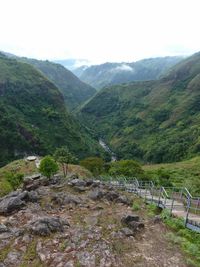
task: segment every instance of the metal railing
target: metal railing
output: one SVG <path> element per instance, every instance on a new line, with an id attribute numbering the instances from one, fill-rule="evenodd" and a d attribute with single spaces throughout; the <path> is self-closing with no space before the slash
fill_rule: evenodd
<path id="1" fill-rule="evenodd" d="M 134 193 L 143 198 L 144 198 L 145 202 L 150 203 L 154 203 L 159 207 L 163 209 L 168 209 L 171 215 L 175 213 L 184 218 L 185 222 L 185 226 L 195 231 L 200 232 L 200 197 L 193 197 L 187 188 L 170 187 L 156 186 L 153 182 L 148 180 L 144 181 L 145 180 L 139 180 L 135 177 L 130 179 L 122 176 L 116 178 L 110 177 L 102 178 L 104 177 L 99 177 L 99 179 L 112 186 L 121 189 Z"/>

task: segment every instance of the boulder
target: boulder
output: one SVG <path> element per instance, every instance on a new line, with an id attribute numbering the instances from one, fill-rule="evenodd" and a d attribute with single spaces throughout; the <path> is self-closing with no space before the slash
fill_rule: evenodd
<path id="1" fill-rule="evenodd" d="M 82 199 L 75 195 L 71 194 L 67 194 L 67 195 L 64 193 L 56 193 L 58 194 L 54 194 L 54 195 L 51 200 L 52 200 L 52 202 L 58 205 L 73 204 L 77 205 L 82 203 Z"/>
<path id="2" fill-rule="evenodd" d="M 130 237 L 128 236 L 133 236 L 134 234 L 134 232 L 130 229 L 127 227 L 123 228 L 119 231 L 122 232 L 125 236 Z"/>
<path id="3" fill-rule="evenodd" d="M 35 191 L 31 191 L 29 192 L 28 193 L 27 200 L 31 202 L 37 202 L 39 198 L 39 196 L 37 192 Z"/>
<path id="4" fill-rule="evenodd" d="M 37 189 L 41 184 L 41 183 L 39 179 L 38 180 L 26 179 L 25 181 L 24 179 L 23 186 L 23 190 L 27 190 L 29 191 Z"/>
<path id="5" fill-rule="evenodd" d="M 30 232 L 35 235 L 46 236 L 47 236 L 54 232 L 63 232 L 64 226 L 65 225 L 69 226 L 69 224 L 67 221 L 63 221 L 61 218 L 57 217 L 43 217 L 29 223 L 27 227 Z"/>
<path id="6" fill-rule="evenodd" d="M 87 185 L 87 184 L 84 180 L 78 179 L 74 179 L 70 181 L 69 184 L 73 186 L 83 187 Z"/>
<path id="7" fill-rule="evenodd" d="M 118 199 L 119 197 L 119 193 L 118 193 L 115 191 L 107 191 L 107 192 L 105 196 L 106 199 L 110 201 L 113 201 Z"/>
<path id="8" fill-rule="evenodd" d="M 0 215 L 8 215 L 15 211 L 17 211 L 21 209 L 21 208 L 25 206 L 25 204 L 26 204 L 24 200 L 27 196 L 27 192 L 22 192 L 24 193 L 20 193 L 11 195 L 11 194 L 7 196 L 2 199 L 1 198 L 0 205 Z"/>
<path id="9" fill-rule="evenodd" d="M 96 188 L 96 189 L 90 191 L 88 195 L 89 198 L 93 200 L 98 200 L 103 198 L 105 194 L 105 191 L 104 191 L 100 189 Z"/>

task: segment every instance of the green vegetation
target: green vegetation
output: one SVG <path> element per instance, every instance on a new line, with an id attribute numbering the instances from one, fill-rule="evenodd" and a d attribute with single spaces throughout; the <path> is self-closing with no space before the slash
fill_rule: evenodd
<path id="1" fill-rule="evenodd" d="M 7 172 L 6 174 L 5 172 L 5 178 L 7 182 L 11 185 L 12 189 L 16 190 L 21 184 L 23 181 L 23 179 L 24 175 L 20 173 L 17 173 L 15 174 L 11 172 Z"/>
<path id="2" fill-rule="evenodd" d="M 62 165 L 63 173 L 64 177 L 66 177 L 68 170 L 68 164 L 71 163 L 75 163 L 76 161 L 76 160 L 75 156 L 70 153 L 67 147 L 63 147 L 56 149 L 56 150 L 54 154 L 54 157 L 56 161 Z"/>
<path id="3" fill-rule="evenodd" d="M 118 84 L 134 81 L 153 80 L 157 79 L 170 68 L 181 60 L 182 60 L 182 57 L 164 57 L 160 58 L 152 58 L 141 60 L 136 62 L 128 63 L 106 63 L 92 66 L 85 68 L 85 66 L 75 69 L 74 73 L 83 81 L 98 89 L 108 86 Z"/>
<path id="4" fill-rule="evenodd" d="M 74 74 L 61 65 L 48 61 L 44 61 L 32 59 L 24 58 L 18 58 L 17 60 L 24 62 L 25 62 L 32 65 L 46 76 L 49 80 L 55 84 L 62 94 L 64 98 L 66 105 L 69 110 L 72 110 L 82 104 L 96 93 L 96 90 L 87 84 L 78 79 Z"/>
<path id="5" fill-rule="evenodd" d="M 104 163 L 103 159 L 102 159 L 98 157 L 88 157 L 90 158 L 86 158 L 81 161 L 80 160 L 80 165 L 84 167 L 90 171 L 95 175 L 97 176 L 98 175 L 103 173 L 104 171 Z"/>
<path id="6" fill-rule="evenodd" d="M 184 60 L 169 71 L 162 79 L 155 81 L 147 81 L 118 85 L 103 89 L 81 108 L 78 115 L 82 121 L 95 131 L 98 136 L 102 137 L 119 159 L 136 159 L 148 163 L 174 162 L 190 158 L 200 153 L 200 109 L 199 107 L 200 93 L 199 87 L 200 83 L 200 53 L 198 53 Z"/>
<path id="7" fill-rule="evenodd" d="M 45 176 L 49 178 L 59 170 L 58 164 L 56 162 L 51 156 L 46 156 L 41 160 L 40 164 L 39 171 Z"/>
<path id="8" fill-rule="evenodd" d="M 174 218 L 170 217 L 169 212 L 165 210 L 164 210 L 161 215 L 165 224 L 169 226 L 169 228 L 173 230 L 174 232 L 167 233 L 166 237 L 175 245 L 179 245 L 182 250 L 190 257 L 187 262 L 190 266 L 199 267 L 200 265 L 200 234 L 194 232 L 185 228 L 183 219 L 178 218 Z"/>
<path id="9" fill-rule="evenodd" d="M 122 160 L 120 161 L 112 162 L 109 170 L 109 174 L 116 177 L 119 176 L 123 176 L 128 178 L 132 178 L 136 177 L 139 178 L 143 178 L 144 174 L 144 173 L 140 164 L 137 162 L 133 160 Z"/>
<path id="10" fill-rule="evenodd" d="M 97 155 L 103 152 L 97 142 L 90 133 L 90 131 L 79 124 L 72 115 L 67 112 L 63 97 L 57 87 L 32 66 L 28 64 L 19 62 L 13 59 L 0 55 L 0 152 L 0 167 L 15 159 L 21 158 L 25 155 L 34 153 L 40 155 L 44 155 L 53 153 L 57 147 L 68 146 L 70 150 L 80 158 L 92 155 Z"/>
<path id="11" fill-rule="evenodd" d="M 186 161 L 165 164 L 161 164 L 147 165 L 143 166 L 143 170 L 144 170 L 147 177 L 152 180 L 157 184 L 161 185 L 168 186 L 172 185 L 178 187 L 187 187 L 194 196 L 196 195 L 199 196 L 200 194 L 200 157 L 196 157 Z"/>

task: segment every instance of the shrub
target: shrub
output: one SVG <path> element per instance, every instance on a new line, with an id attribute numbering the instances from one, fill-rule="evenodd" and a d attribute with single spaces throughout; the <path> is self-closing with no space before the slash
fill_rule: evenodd
<path id="1" fill-rule="evenodd" d="M 89 157 L 87 158 L 83 159 L 85 160 L 80 161 L 80 165 L 91 171 L 94 175 L 98 175 L 102 173 L 104 170 L 104 162 L 102 158 L 96 157 Z"/>
<path id="2" fill-rule="evenodd" d="M 23 180 L 24 175 L 19 173 L 13 174 L 12 172 L 8 172 L 5 174 L 5 178 L 8 183 L 9 181 L 9 183 L 14 190 L 15 190 L 19 187 Z"/>
<path id="3" fill-rule="evenodd" d="M 47 177 L 49 178 L 59 170 L 58 165 L 55 161 L 51 156 L 48 156 L 44 157 L 41 161 L 39 171 L 40 169 L 41 174 L 42 174 Z"/>

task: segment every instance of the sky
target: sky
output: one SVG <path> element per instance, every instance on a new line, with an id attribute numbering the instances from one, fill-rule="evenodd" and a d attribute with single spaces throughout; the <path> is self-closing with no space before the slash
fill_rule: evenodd
<path id="1" fill-rule="evenodd" d="M 130 62 L 145 58 L 161 56 L 188 55 L 200 50 L 200 36 L 199 32 L 200 20 L 199 9 L 200 11 L 200 0 L 89 0 L 0 0 L 0 50 L 16 54 L 16 55 L 48 60 L 73 58 L 80 59 L 86 59 L 93 63 L 112 62 L 118 62 L 125 61 Z"/>

